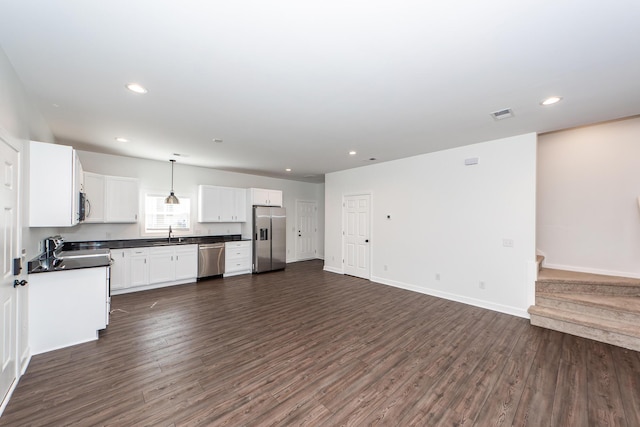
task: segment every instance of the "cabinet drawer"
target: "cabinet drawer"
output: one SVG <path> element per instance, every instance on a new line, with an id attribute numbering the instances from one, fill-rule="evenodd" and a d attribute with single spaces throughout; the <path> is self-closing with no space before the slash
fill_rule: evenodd
<path id="1" fill-rule="evenodd" d="M 241 271 L 250 270 L 251 267 L 249 259 L 239 259 L 234 261 L 226 260 L 225 267 L 225 274 Z"/>
<path id="2" fill-rule="evenodd" d="M 249 248 L 250 250 L 251 245 L 251 241 L 235 241 L 231 242 L 227 242 L 225 243 L 225 247 L 227 250 L 239 248 Z"/>
<path id="3" fill-rule="evenodd" d="M 233 248 L 225 251 L 225 259 L 230 260 L 249 259 L 251 254 L 250 253 L 250 248 Z"/>

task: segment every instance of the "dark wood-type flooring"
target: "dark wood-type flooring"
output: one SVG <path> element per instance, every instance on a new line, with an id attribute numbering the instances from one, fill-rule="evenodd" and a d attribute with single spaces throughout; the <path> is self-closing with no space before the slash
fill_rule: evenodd
<path id="1" fill-rule="evenodd" d="M 89 426 L 280 425 L 361 426 L 373 424 L 400 426 L 519 425 L 540 426 L 640 426 L 640 353 L 536 327 L 524 319 L 323 271 L 320 260 L 289 264 L 284 272 L 242 276 L 113 297 L 111 324 L 98 341 L 35 356 L 0 421 L 1 426 Z"/>

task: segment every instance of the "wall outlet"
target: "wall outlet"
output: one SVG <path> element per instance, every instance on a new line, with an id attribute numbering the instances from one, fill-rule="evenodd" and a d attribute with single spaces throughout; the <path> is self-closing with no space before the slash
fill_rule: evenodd
<path id="1" fill-rule="evenodd" d="M 331 259 L 333 261 L 335 261 L 335 256 L 332 256 Z"/>
<path id="2" fill-rule="evenodd" d="M 386 271 L 388 270 L 388 266 L 386 265 L 383 266 L 385 272 Z"/>
<path id="3" fill-rule="evenodd" d="M 484 281 L 480 281 L 479 284 L 479 288 L 484 290 L 486 288 L 485 283 Z"/>
<path id="4" fill-rule="evenodd" d="M 503 247 L 514 247 L 514 243 L 513 239 L 511 239 L 503 238 Z"/>
<path id="5" fill-rule="evenodd" d="M 435 276 L 435 280 L 439 281 L 440 279 L 440 273 L 436 273 Z"/>

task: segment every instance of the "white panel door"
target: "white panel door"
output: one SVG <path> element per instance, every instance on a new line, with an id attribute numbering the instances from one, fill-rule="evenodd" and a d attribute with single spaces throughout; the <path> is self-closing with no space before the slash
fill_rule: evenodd
<path id="1" fill-rule="evenodd" d="M 13 286 L 14 277 L 12 269 L 13 258 L 19 257 L 18 238 L 18 214 L 19 156 L 17 151 L 10 146 L 4 141 L 0 139 L 0 167 L 2 171 L 2 187 L 0 199 L 2 210 L 0 217 L 0 224 L 3 240 L 0 249 L 0 260 L 2 268 L 2 274 L 0 282 L 0 403 L 4 400 L 16 377 L 16 324 L 17 320 L 16 309 L 16 291 Z"/>
<path id="2" fill-rule="evenodd" d="M 311 259 L 316 257 L 317 221 L 317 203 L 314 201 L 302 201 L 298 200 L 296 203 L 296 225 L 297 229 L 296 246 L 296 257 L 297 261 Z"/>
<path id="3" fill-rule="evenodd" d="M 344 198 L 343 208 L 344 260 L 344 273 L 366 279 L 370 279 L 370 195 L 366 194 L 362 195 L 348 196 Z"/>

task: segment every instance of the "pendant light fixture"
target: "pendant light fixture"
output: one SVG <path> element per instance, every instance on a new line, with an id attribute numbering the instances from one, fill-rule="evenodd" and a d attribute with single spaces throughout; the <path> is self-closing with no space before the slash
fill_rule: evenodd
<path id="1" fill-rule="evenodd" d="M 179 199 L 175 196 L 174 192 L 173 181 L 173 173 L 175 160 L 171 158 L 170 163 L 171 161 L 171 190 L 170 194 L 165 200 L 165 204 L 179 204 Z"/>

